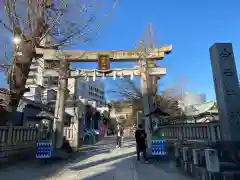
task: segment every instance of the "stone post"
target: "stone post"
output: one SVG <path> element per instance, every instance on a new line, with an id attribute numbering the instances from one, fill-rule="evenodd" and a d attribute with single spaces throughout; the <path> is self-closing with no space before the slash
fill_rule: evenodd
<path id="1" fill-rule="evenodd" d="M 74 110 L 73 125 L 73 138 L 72 147 L 74 151 L 78 151 L 79 145 L 79 140 L 80 136 L 79 129 L 79 107 L 75 107 Z"/>
<path id="2" fill-rule="evenodd" d="M 208 127 L 208 140 L 210 144 L 215 143 L 216 143 L 216 135 L 215 131 L 214 126 L 213 124 L 209 124 Z"/>
<path id="3" fill-rule="evenodd" d="M 11 122 L 9 122 L 8 127 L 8 131 L 7 140 L 7 144 L 10 145 L 12 144 L 12 139 L 13 127 Z"/>

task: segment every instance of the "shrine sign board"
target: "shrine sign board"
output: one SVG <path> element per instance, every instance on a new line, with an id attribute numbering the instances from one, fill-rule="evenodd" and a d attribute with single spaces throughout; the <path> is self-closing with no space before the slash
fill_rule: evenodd
<path id="1" fill-rule="evenodd" d="M 99 55 L 98 60 L 98 69 L 100 70 L 104 70 L 102 71 L 106 70 L 109 70 L 110 68 L 110 60 L 108 55 Z"/>

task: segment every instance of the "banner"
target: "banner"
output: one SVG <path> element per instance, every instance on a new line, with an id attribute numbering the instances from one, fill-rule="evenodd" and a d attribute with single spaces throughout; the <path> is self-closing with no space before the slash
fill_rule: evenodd
<path id="1" fill-rule="evenodd" d="M 81 122 L 81 126 L 80 130 L 81 128 L 80 136 L 83 137 L 84 137 L 84 133 L 85 123 L 85 116 L 83 113 Z"/>
<path id="2" fill-rule="evenodd" d="M 101 136 L 105 136 L 105 126 L 102 124 L 100 124 L 99 127 L 99 135 Z"/>

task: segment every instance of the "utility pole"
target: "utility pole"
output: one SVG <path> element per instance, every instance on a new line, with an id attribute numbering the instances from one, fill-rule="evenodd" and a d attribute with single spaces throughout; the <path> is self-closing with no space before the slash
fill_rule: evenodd
<path id="1" fill-rule="evenodd" d="M 65 110 L 65 104 L 67 92 L 68 76 L 69 64 L 65 57 L 60 61 L 59 74 L 59 82 L 55 110 L 54 124 L 53 127 L 55 135 L 55 148 L 57 148 L 58 149 L 62 147 L 63 139 L 64 120 Z"/>

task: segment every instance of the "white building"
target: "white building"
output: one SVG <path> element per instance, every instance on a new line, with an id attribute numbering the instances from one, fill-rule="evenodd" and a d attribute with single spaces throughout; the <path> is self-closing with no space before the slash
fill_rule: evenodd
<path id="1" fill-rule="evenodd" d="M 79 78 L 77 81 L 77 87 L 79 95 L 81 99 L 84 99 L 88 101 L 92 101 L 96 102 L 96 106 L 98 107 L 101 106 L 105 106 L 106 102 L 104 90 L 104 83 L 100 81 L 85 81 Z"/>
<path id="2" fill-rule="evenodd" d="M 59 66 L 59 61 L 47 61 L 41 58 L 37 58 L 39 59 L 34 59 L 30 67 L 30 70 L 29 75 L 26 82 L 26 87 L 30 87 L 30 92 L 25 93 L 24 95 L 25 97 L 34 101 L 43 101 L 43 103 L 46 103 L 53 100 L 56 100 L 57 93 L 58 79 L 59 77 L 57 69 Z"/>
<path id="3" fill-rule="evenodd" d="M 30 67 L 30 70 L 28 78 L 26 82 L 26 85 L 27 87 L 35 85 L 39 85 L 44 87 L 45 88 L 57 88 L 58 84 L 59 75 L 57 69 L 59 68 L 59 64 L 60 65 L 58 60 L 51 61 L 47 60 L 42 60 L 44 59 L 40 58 L 36 60 L 34 59 Z"/>
<path id="4" fill-rule="evenodd" d="M 185 106 L 193 105 L 197 104 L 201 104 L 206 102 L 206 95 L 204 94 L 200 94 L 188 92 L 184 92 L 186 93 L 183 93 L 181 103 Z"/>

